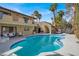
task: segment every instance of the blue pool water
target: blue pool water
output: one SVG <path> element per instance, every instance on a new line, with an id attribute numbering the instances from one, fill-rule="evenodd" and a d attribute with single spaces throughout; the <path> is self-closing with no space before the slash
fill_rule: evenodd
<path id="1" fill-rule="evenodd" d="M 12 49 L 18 46 L 24 47 L 22 49 L 14 53 L 17 54 L 19 56 L 34 56 L 40 54 L 41 52 L 45 52 L 54 51 L 60 49 L 63 45 L 61 41 L 60 40 L 62 36 L 60 35 L 61 36 L 57 35 L 34 35 L 27 37 L 22 41 L 16 43 L 11 46 L 11 50 Z"/>

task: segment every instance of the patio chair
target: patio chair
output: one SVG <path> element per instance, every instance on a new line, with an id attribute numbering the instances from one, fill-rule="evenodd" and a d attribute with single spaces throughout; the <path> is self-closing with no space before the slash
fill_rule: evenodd
<path id="1" fill-rule="evenodd" d="M 14 34 L 13 33 L 9 33 L 8 35 L 10 38 L 14 37 Z"/>
<path id="2" fill-rule="evenodd" d="M 8 34 L 4 33 L 6 34 L 2 34 L 3 37 L 8 37 Z"/>
<path id="3" fill-rule="evenodd" d="M 22 32 L 20 32 L 19 31 L 18 36 L 23 36 Z"/>

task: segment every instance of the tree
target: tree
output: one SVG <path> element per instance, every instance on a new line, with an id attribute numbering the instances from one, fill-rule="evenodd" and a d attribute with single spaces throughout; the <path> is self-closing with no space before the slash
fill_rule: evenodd
<path id="1" fill-rule="evenodd" d="M 68 7 L 71 8 L 72 8 L 73 12 L 73 13 L 74 17 L 73 15 L 72 27 L 74 32 L 79 39 L 79 4 L 77 3 L 72 3 L 74 4 L 70 4 L 72 5 Z M 68 6 L 67 4 L 66 6 Z M 68 10 L 68 9 L 67 8 L 67 10 Z"/>
<path id="2" fill-rule="evenodd" d="M 42 16 L 38 11 L 34 11 L 33 15 L 37 18 L 40 23 L 40 20 Z"/>
<path id="3" fill-rule="evenodd" d="M 73 25 L 74 32 L 79 39 L 79 4 L 78 3 L 74 3 L 73 5 L 74 11 L 73 9 L 74 13 L 74 19 L 73 22 L 74 20 Z"/>
<path id="4" fill-rule="evenodd" d="M 55 17 L 53 17 L 55 21 L 56 14 L 55 16 L 55 13 L 57 9 L 57 3 L 53 3 L 50 7 L 50 9 L 49 10 L 53 12 L 53 16 Z"/>
<path id="5" fill-rule="evenodd" d="M 38 14 L 38 16 L 39 22 L 42 16 L 41 14 Z"/>
<path id="6" fill-rule="evenodd" d="M 61 9 L 58 13 L 58 14 L 61 18 L 62 20 L 62 18 L 64 14 L 64 13 Z"/>
<path id="7" fill-rule="evenodd" d="M 64 13 L 61 9 L 61 11 L 59 11 L 56 17 L 55 23 L 57 28 L 62 28 L 63 22 L 63 17 Z"/>

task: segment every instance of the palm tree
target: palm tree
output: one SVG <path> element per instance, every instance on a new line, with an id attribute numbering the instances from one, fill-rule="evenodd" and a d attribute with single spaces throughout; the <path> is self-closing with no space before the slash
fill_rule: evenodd
<path id="1" fill-rule="evenodd" d="M 64 14 L 64 12 L 62 10 L 58 12 L 58 15 L 62 18 Z"/>
<path id="2" fill-rule="evenodd" d="M 55 25 L 57 29 L 63 30 L 64 27 L 62 26 L 64 26 L 63 19 L 64 12 L 61 10 L 57 13 L 57 15 L 55 19 Z"/>
<path id="3" fill-rule="evenodd" d="M 66 6 L 67 12 L 70 12 L 71 8 L 73 4 L 69 3 L 67 3 Z"/>
<path id="4" fill-rule="evenodd" d="M 57 9 L 57 3 L 55 3 L 51 5 L 49 10 L 53 12 L 54 19 L 54 21 L 56 16 L 55 13 Z"/>
<path id="5" fill-rule="evenodd" d="M 38 22 L 36 28 L 36 32 L 38 33 L 40 27 L 39 24 L 41 23 L 39 23 L 42 16 L 37 10 L 35 11 L 34 11 L 32 15 L 34 15 L 32 16 L 36 18 Z"/>
<path id="6" fill-rule="evenodd" d="M 40 23 L 40 20 L 42 16 L 38 11 L 34 11 L 33 15 L 37 18 Z"/>
<path id="7" fill-rule="evenodd" d="M 77 37 L 79 38 L 79 4 L 77 3 L 73 3 L 73 5 L 72 3 L 70 7 L 69 5 L 69 8 L 74 7 L 72 8 L 74 16 L 73 17 L 73 23 L 72 21 L 73 30 Z M 67 4 L 67 6 L 68 6 L 68 5 Z"/>
<path id="8" fill-rule="evenodd" d="M 41 14 L 37 14 L 39 15 L 37 16 L 39 20 L 39 23 L 42 16 Z"/>
<path id="9" fill-rule="evenodd" d="M 78 3 L 74 3 L 76 4 L 73 4 L 74 10 L 74 21 L 73 19 L 74 23 L 73 21 L 74 32 L 79 39 L 79 4 Z"/>

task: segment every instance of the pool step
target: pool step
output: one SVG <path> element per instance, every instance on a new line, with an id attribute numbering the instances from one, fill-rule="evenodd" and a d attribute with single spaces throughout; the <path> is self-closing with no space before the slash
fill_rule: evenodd
<path id="1" fill-rule="evenodd" d="M 19 46 L 15 48 L 3 53 L 2 56 L 9 56 L 14 54 L 14 52 L 15 52 L 23 48 L 24 47 Z"/>

